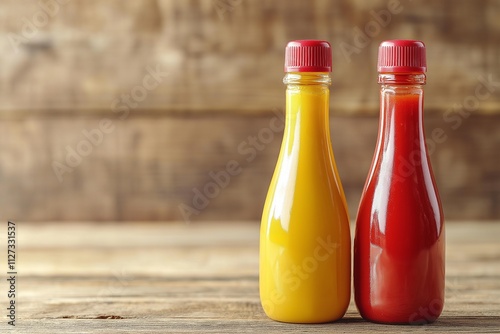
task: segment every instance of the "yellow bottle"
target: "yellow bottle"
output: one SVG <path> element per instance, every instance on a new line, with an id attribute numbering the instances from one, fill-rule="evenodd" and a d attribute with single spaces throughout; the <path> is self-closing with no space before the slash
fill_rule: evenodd
<path id="1" fill-rule="evenodd" d="M 331 49 L 329 43 L 324 41 L 304 40 L 291 42 L 287 45 L 285 58 L 286 110 L 286 125 L 280 154 L 268 193 L 262 217 L 260 237 L 260 295 L 262 306 L 269 317 L 277 321 L 297 323 L 321 323 L 340 319 L 346 312 L 350 299 L 350 229 L 346 202 L 336 167 L 330 140 L 329 121 L 329 90 L 331 66 Z"/>

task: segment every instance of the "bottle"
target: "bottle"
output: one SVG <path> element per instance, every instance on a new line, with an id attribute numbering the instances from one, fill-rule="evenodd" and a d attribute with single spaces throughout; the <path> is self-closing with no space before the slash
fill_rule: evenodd
<path id="1" fill-rule="evenodd" d="M 423 119 L 423 86 L 426 81 L 426 59 L 424 42 L 409 40 L 384 41 L 380 46 L 378 60 L 378 80 L 381 85 L 380 100 L 381 111 L 377 143 L 374 157 L 362 195 L 357 216 L 354 246 L 354 284 L 356 304 L 362 317 L 372 322 L 399 324 L 419 324 L 434 322 L 442 312 L 444 300 L 445 264 L 445 245 L 444 218 L 425 142 Z"/>
<path id="2" fill-rule="evenodd" d="M 350 300 L 350 229 L 346 202 L 334 159 L 329 130 L 329 92 L 331 65 L 331 48 L 329 42 L 312 40 L 291 41 L 287 46 L 285 56 L 286 112 L 285 131 L 277 164 L 263 210 L 260 239 L 260 296 L 262 305 L 267 315 L 272 319 L 283 322 L 300 323 L 321 323 L 337 320 L 345 314 Z"/>

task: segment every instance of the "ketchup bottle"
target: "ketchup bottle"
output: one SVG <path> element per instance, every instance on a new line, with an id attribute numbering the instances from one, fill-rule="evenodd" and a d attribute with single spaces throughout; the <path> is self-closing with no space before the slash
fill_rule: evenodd
<path id="1" fill-rule="evenodd" d="M 260 296 L 263 309 L 270 318 L 281 322 L 304 323 L 321 323 L 340 319 L 346 312 L 351 297 L 351 245 L 349 220 L 345 198 L 337 171 L 330 139 L 329 118 L 329 86 L 331 82 L 330 74 L 332 67 L 331 45 L 327 42 L 315 40 L 301 40 L 288 43 L 285 56 L 286 120 L 282 146 L 263 210 L 260 239 Z"/>
<path id="2" fill-rule="evenodd" d="M 423 86 L 426 80 L 426 59 L 424 42 L 409 40 L 384 41 L 380 46 L 378 60 L 378 81 L 381 85 L 380 100 L 381 112 L 376 150 L 362 196 L 357 216 L 354 246 L 354 278 L 355 300 L 362 317 L 370 321 L 384 323 L 419 324 L 434 322 L 441 313 L 444 301 L 445 271 L 445 246 L 443 213 L 425 142 L 423 119 Z"/>

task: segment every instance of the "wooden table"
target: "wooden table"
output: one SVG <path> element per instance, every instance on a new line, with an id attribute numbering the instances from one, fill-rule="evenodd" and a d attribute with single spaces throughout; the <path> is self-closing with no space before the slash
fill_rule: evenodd
<path id="1" fill-rule="evenodd" d="M 114 224 L 110 223 L 46 224 L 17 224 L 18 246 L 17 325 L 14 332 L 26 333 L 291 333 L 383 332 L 388 333 L 413 332 L 458 332 L 483 333 L 500 332 L 500 223 L 453 222 L 447 224 L 447 281 L 445 311 L 437 322 L 426 326 L 393 326 L 373 324 L 362 320 L 352 302 L 345 317 L 336 323 L 317 325 L 299 325 L 279 323 L 267 319 L 260 306 L 258 292 L 258 223 L 198 223 L 194 224 L 154 223 Z M 0 295 L 2 314 L 7 306 L 6 283 L 2 279 Z M 5 233 L 1 236 L 2 268 L 6 268 Z M 1 334 L 13 329 L 4 315 L 0 328 Z"/>

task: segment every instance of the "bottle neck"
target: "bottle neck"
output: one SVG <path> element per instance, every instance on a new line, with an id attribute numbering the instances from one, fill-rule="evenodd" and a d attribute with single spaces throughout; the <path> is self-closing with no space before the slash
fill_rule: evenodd
<path id="1" fill-rule="evenodd" d="M 426 81 L 426 77 L 424 73 L 379 73 L 378 79 L 378 83 L 385 85 L 396 85 L 400 86 L 411 85 L 425 85 Z"/>
<path id="2" fill-rule="evenodd" d="M 323 72 L 290 72 L 285 75 L 283 82 L 286 85 L 320 85 L 329 86 L 331 83 L 331 78 L 329 73 Z"/>
<path id="3" fill-rule="evenodd" d="M 407 162 L 413 165 L 417 165 L 421 164 L 423 160 L 427 160 L 427 152 L 425 141 L 423 119 L 423 103 L 424 99 L 423 86 L 425 83 L 425 76 L 423 73 L 409 74 L 391 74 L 381 73 L 379 76 L 379 83 L 381 83 L 380 100 L 380 124 L 378 142 L 378 148 L 379 156 L 391 156 L 393 160 Z"/>
<path id="4" fill-rule="evenodd" d="M 287 85 L 286 94 L 286 120 L 285 135 L 293 135 L 294 139 L 300 138 L 304 138 L 304 145 L 307 144 L 315 145 L 315 138 L 324 141 L 324 138 L 329 137 L 329 87 L 331 80 L 329 73 L 304 72 L 298 73 L 286 73 L 283 82 Z M 305 134 L 303 137 L 300 135 Z"/>

